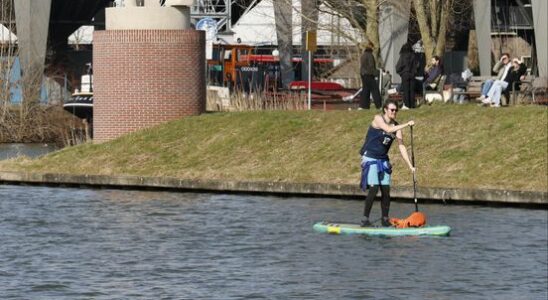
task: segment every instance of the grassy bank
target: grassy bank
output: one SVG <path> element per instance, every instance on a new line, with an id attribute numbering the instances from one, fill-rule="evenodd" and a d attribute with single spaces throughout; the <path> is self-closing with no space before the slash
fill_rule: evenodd
<path id="1" fill-rule="evenodd" d="M 0 171 L 14 171 L 85 174 L 164 176 L 187 178 L 253 181 L 321 182 L 357 184 L 360 176 L 359 157 L 358 152 L 374 111 L 288 112 L 274 112 L 213 113 L 187 118 L 129 135 L 114 141 L 98 145 L 88 144 L 67 148 L 36 160 L 26 158 L 0 162 Z M 548 183 L 548 110 L 542 106 L 529 106 L 495 109 L 478 107 L 474 105 L 434 105 L 411 111 L 400 111 L 398 118 L 401 122 L 413 118 L 417 123 L 414 132 L 415 153 L 419 185 L 431 187 L 485 188 L 546 191 Z M 390 154 L 394 167 L 394 185 L 412 185 L 411 176 L 394 144 Z M 409 129 L 405 129 L 404 136 L 409 149 Z"/>

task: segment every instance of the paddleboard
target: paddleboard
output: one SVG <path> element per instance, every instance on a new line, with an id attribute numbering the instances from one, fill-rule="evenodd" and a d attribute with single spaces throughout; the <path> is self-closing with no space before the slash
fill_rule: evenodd
<path id="1" fill-rule="evenodd" d="M 324 221 L 314 224 L 313 229 L 318 232 L 334 234 L 348 235 L 359 234 L 357 235 L 380 236 L 388 236 L 386 237 L 395 236 L 445 236 L 449 235 L 451 228 L 448 226 L 442 225 L 406 228 L 384 227 L 362 227 L 358 224 L 338 223 Z"/>

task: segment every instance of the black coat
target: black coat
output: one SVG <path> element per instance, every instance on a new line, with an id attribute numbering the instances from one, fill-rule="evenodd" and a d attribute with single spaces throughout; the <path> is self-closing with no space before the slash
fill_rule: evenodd
<path id="1" fill-rule="evenodd" d="M 404 79 L 411 79 L 417 76 L 419 67 L 419 61 L 416 56 L 413 52 L 405 52 L 400 54 L 400 56 L 396 65 L 396 72 Z"/>
<path id="2" fill-rule="evenodd" d="M 372 50 L 368 49 L 369 50 L 365 50 L 361 57 L 361 61 L 360 72 L 361 75 L 378 75 L 378 72 L 379 73 L 377 69 L 375 60 L 373 55 Z"/>
<path id="3" fill-rule="evenodd" d="M 516 68 L 512 66 L 512 67 L 509 71 L 506 76 L 503 80 L 509 83 L 508 84 L 507 90 L 512 90 L 512 85 L 513 87 L 514 82 L 520 82 L 520 77 L 526 74 L 527 68 L 522 62 L 516 70 Z"/>

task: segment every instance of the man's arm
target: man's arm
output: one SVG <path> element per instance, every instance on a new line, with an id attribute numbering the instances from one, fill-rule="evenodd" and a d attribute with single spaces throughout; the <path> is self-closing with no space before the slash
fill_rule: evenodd
<path id="1" fill-rule="evenodd" d="M 500 69 L 504 66 L 501 60 L 499 60 L 494 66 L 492 70 L 493 72 L 498 73 Z"/>

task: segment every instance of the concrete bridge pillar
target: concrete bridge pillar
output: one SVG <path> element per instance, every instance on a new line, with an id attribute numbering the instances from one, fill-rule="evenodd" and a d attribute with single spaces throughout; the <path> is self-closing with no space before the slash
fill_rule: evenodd
<path id="1" fill-rule="evenodd" d="M 14 0 L 20 63 L 21 62 L 23 99 L 24 103 L 38 102 L 46 54 L 48 31 L 51 7 L 51 0 Z"/>
<path id="2" fill-rule="evenodd" d="M 548 23 L 546 13 L 548 10 L 548 5 L 547 1 L 537 0 L 532 0 L 533 14 L 534 31 L 535 35 L 535 41 L 538 69 L 538 75 L 546 80 L 544 84 L 548 84 Z"/>
<path id="3" fill-rule="evenodd" d="M 487 76 L 491 75 L 491 50 L 492 46 L 491 31 L 491 0 L 474 0 L 473 3 L 474 18 L 476 31 L 478 51 L 478 55 L 480 66 L 480 76 Z"/>
<path id="4" fill-rule="evenodd" d="M 380 7 L 379 26 L 380 52 L 381 58 L 385 65 L 385 69 L 389 71 L 392 75 L 392 81 L 395 83 L 401 83 L 401 77 L 396 73 L 395 67 L 399 58 L 399 52 L 402 46 L 407 43 L 408 37 L 409 18 L 411 6 L 410 2 L 395 2 L 387 1 Z"/>

